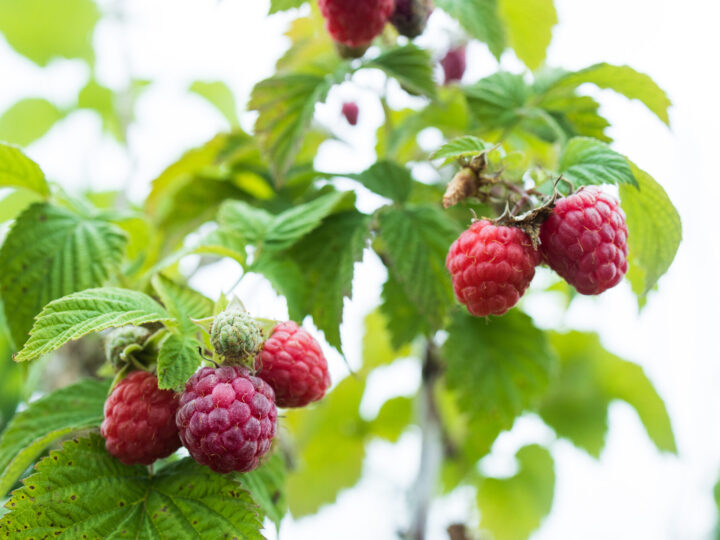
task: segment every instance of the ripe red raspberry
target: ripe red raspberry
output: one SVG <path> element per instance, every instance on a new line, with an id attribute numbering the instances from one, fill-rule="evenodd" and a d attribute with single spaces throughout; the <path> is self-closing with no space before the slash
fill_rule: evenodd
<path id="1" fill-rule="evenodd" d="M 104 420 L 101 426 L 101 434 L 105 438 L 107 451 L 126 465 L 139 464 L 148 465 L 161 458 L 167 457 L 181 446 L 175 421 L 175 416 L 178 406 L 178 394 L 168 390 L 159 390 L 157 378 L 153 374 L 143 371 L 135 371 L 117 385 L 105 402 L 104 411 Z"/>
<path id="2" fill-rule="evenodd" d="M 628 232 L 624 214 L 617 200 L 594 187 L 588 187 L 558 201 L 551 215 L 543 224 L 540 231 L 541 252 L 547 264 L 582 294 L 596 295 L 616 285 L 628 270 L 627 256 L 628 252 L 627 242 Z"/>
<path id="3" fill-rule="evenodd" d="M 359 114 L 359 108 L 357 104 L 353 102 L 347 102 L 342 105 L 342 114 L 350 125 L 354 127 L 357 123 Z"/>
<path id="4" fill-rule="evenodd" d="M 455 293 L 459 301 L 467 306 L 469 312 L 474 316 L 502 315 L 517 303 L 529 285 L 535 273 L 535 267 L 540 261 L 540 254 L 533 247 L 530 239 L 525 232 L 515 227 L 497 226 L 487 220 L 475 221 L 452 245 L 446 259 L 446 265 L 451 274 Z"/>
<path id="5" fill-rule="evenodd" d="M 461 46 L 448 51 L 444 58 L 440 61 L 445 77 L 445 84 L 455 81 L 461 81 L 466 69 L 466 51 L 465 46 Z"/>
<path id="6" fill-rule="evenodd" d="M 273 389 L 260 378 L 250 375 L 247 369 L 239 366 L 225 366 L 218 368 L 203 367 L 188 380 L 185 391 L 181 396 L 176 420 L 182 442 L 196 461 L 220 473 L 228 473 L 232 471 L 245 472 L 255 469 L 258 465 L 260 458 L 269 451 L 276 429 L 277 411 L 275 406 Z"/>
<path id="7" fill-rule="evenodd" d="M 326 20 L 326 28 L 334 40 L 350 47 L 356 47 L 366 45 L 382 32 L 383 28 L 394 9 L 394 0 L 319 0 L 318 4 L 322 14 Z"/>
<path id="8" fill-rule="evenodd" d="M 277 405 L 281 407 L 300 407 L 321 399 L 330 385 L 330 380 L 327 363 L 319 344 L 307 331 L 300 327 L 292 320 L 277 325 L 269 339 L 265 342 L 256 362 L 259 377 L 266 381 L 275 391 Z"/>

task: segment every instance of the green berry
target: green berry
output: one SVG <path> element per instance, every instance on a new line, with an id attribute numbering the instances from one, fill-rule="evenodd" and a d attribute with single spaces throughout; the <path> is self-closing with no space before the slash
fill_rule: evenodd
<path id="1" fill-rule="evenodd" d="M 114 366 L 119 369 L 127 364 L 128 360 L 122 356 L 127 347 L 136 344 L 142 347 L 147 339 L 151 335 L 151 331 L 147 328 L 134 326 L 125 326 L 114 330 L 107 335 L 105 343 L 105 353 L 108 360 Z"/>
<path id="2" fill-rule="evenodd" d="M 259 351 L 262 344 L 262 332 L 257 323 L 246 311 L 231 309 L 220 313 L 215 318 L 211 332 L 211 341 L 216 353 L 230 359 L 242 359 L 255 356 Z"/>

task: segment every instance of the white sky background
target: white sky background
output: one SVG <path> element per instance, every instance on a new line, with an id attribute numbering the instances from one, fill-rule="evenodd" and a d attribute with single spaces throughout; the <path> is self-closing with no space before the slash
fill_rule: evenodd
<path id="1" fill-rule="evenodd" d="M 557 480 L 553 512 L 533 538 L 537 540 L 593 539 L 709 539 L 716 518 L 711 489 L 720 472 L 720 350 L 716 334 L 720 326 L 720 248 L 715 215 L 720 193 L 717 175 L 720 116 L 716 54 L 720 51 L 720 4 L 710 0 L 605 0 L 555 0 L 560 19 L 549 54 L 549 64 L 573 69 L 601 61 L 630 65 L 651 75 L 672 96 L 672 133 L 638 102 L 630 102 L 609 92 L 594 91 L 611 121 L 615 146 L 663 184 L 683 217 L 684 241 L 673 266 L 639 318 L 627 283 L 594 300 L 579 300 L 567 316 L 538 300 L 525 305 L 541 325 L 564 324 L 572 327 L 600 331 L 605 345 L 612 351 L 643 366 L 668 406 L 679 448 L 679 456 L 660 455 L 649 440 L 633 409 L 624 404 L 611 405 L 608 441 L 599 462 L 565 442 L 553 442 L 553 434 L 532 415 L 519 420 L 512 432 L 500 437 L 484 467 L 496 474 L 512 474 L 514 452 L 529 441 L 548 443 L 556 459 Z M 158 81 L 141 100 L 129 142 L 137 164 L 133 170 L 116 144 L 101 135 L 100 120 L 89 112 L 75 113 L 28 150 L 50 176 L 69 188 L 116 189 L 128 183 L 132 197 L 139 200 L 147 193 L 150 181 L 185 149 L 202 143 L 227 126 L 219 113 L 201 99 L 184 91 L 193 80 L 224 80 L 230 85 L 242 107 L 254 82 L 271 74 L 274 61 L 288 43 L 280 36 L 289 19 L 282 15 L 266 19 L 267 0 L 120 0 L 130 18 L 125 26 L 105 20 L 96 33 L 101 83 L 121 88 L 129 72 Z M 413 480 L 419 457 L 419 434 L 410 431 L 398 444 L 372 443 L 360 487 L 341 494 L 338 504 L 297 522 L 285 519 L 281 539 L 390 539 L 404 522 L 404 493 Z M 361 170 L 373 161 L 374 130 L 381 122 L 380 108 L 368 91 L 344 83 L 317 112 L 320 120 L 354 145 L 328 144 L 318 156 L 317 167 L 327 170 Z M 0 111 L 22 97 L 35 94 L 66 105 L 87 80 L 87 70 L 78 62 L 58 61 L 44 71 L 14 54 L 0 37 Z M 377 304 L 384 271 L 369 254 L 356 270 L 355 300 L 346 304 L 343 337 L 350 364 L 358 365 L 363 316 Z M 408 362 L 374 378 L 363 411 L 372 414 L 385 396 L 412 391 L 420 377 Z M 249 274 L 236 291 L 258 316 L 287 316 L 284 304 L 261 278 Z M 431 538 L 442 538 L 448 522 L 461 520 L 474 505 L 471 491 L 442 500 L 432 511 Z M 198 276 L 192 283 L 214 297 L 236 280 L 238 269 L 234 263 L 224 263 Z M 470 49 L 467 81 L 492 72 L 497 67 L 483 45 Z M 437 13 L 431 21 L 431 34 L 421 39 L 441 51 L 448 41 L 447 20 Z M 361 104 L 360 125 L 352 129 L 339 120 L 339 103 L 352 98 Z M 335 380 L 346 372 L 341 359 L 326 346 Z M 359 201 L 364 209 L 373 209 L 380 200 L 363 191 Z M 502 63 L 513 70 L 519 64 L 510 54 Z M 250 129 L 254 116 L 243 112 L 242 125 Z M 372 75 L 361 82 L 377 84 Z"/>

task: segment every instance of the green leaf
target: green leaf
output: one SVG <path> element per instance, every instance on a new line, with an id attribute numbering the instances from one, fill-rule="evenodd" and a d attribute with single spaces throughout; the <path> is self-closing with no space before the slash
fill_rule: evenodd
<path id="1" fill-rule="evenodd" d="M 497 0 L 436 0 L 435 4 L 458 21 L 471 36 L 483 42 L 487 43 L 490 50 L 498 60 L 505 47 L 505 38 L 503 26 L 498 13 Z"/>
<path id="2" fill-rule="evenodd" d="M 180 284 L 161 274 L 157 274 L 152 279 L 152 284 L 168 312 L 178 321 L 181 333 L 188 335 L 196 334 L 198 327 L 189 319 L 200 319 L 212 316 L 213 302 L 202 294 L 187 286 Z"/>
<path id="3" fill-rule="evenodd" d="M 470 109 L 479 122 L 483 130 L 499 128 L 510 128 L 520 121 L 530 94 L 530 90 L 521 75 L 501 71 L 494 74 L 464 88 Z"/>
<path id="4" fill-rule="evenodd" d="M 79 215 L 62 208 L 43 203 L 32 204 L 17 218 L 0 251 L 0 290 L 15 344 L 19 347 L 25 342 L 34 317 L 46 303 L 52 300 L 83 289 L 102 285 L 120 266 L 126 243 L 126 235 L 120 229 L 103 219 Z"/>
<path id="5" fill-rule="evenodd" d="M 22 146 L 26 146 L 45 135 L 56 122 L 63 118 L 64 114 L 53 104 L 43 98 L 28 98 L 17 102 L 0 116 L 0 139 Z"/>
<path id="6" fill-rule="evenodd" d="M 650 437 L 660 451 L 677 452 L 670 420 L 662 400 L 640 366 L 624 360 L 608 352 L 603 348 L 597 335 L 592 333 L 570 332 L 565 334 L 551 333 L 552 345 L 558 355 L 560 368 L 558 377 L 554 379 L 540 405 L 539 412 L 544 421 L 555 430 L 558 435 L 566 438 L 595 457 L 599 456 L 604 445 L 608 424 L 608 407 L 613 400 L 623 400 L 635 408 Z"/>
<path id="7" fill-rule="evenodd" d="M 599 63 L 582 70 L 569 74 L 559 83 L 566 86 L 576 87 L 584 83 L 591 83 L 601 88 L 613 90 L 630 99 L 638 99 L 664 123 L 669 124 L 668 109 L 672 104 L 666 93 L 646 74 L 639 72 L 628 66 L 618 66 L 605 63 Z"/>
<path id="8" fill-rule="evenodd" d="M 91 39 L 94 26 L 101 16 L 98 7 L 92 0 L 11 0 L 0 2 L 0 31 L 15 50 L 41 66 L 48 64 L 55 57 L 78 58 L 90 61 L 94 57 Z"/>
<path id="9" fill-rule="evenodd" d="M 461 158 L 473 157 L 486 151 L 492 148 L 492 144 L 488 143 L 477 137 L 473 136 L 463 136 L 452 140 L 444 144 L 430 155 L 430 159 L 445 159 L 446 163 Z"/>
<path id="10" fill-rule="evenodd" d="M 199 351 L 203 345 L 194 337 L 187 335 L 170 334 L 163 341 L 160 347 L 157 360 L 158 387 L 162 389 L 170 389 L 181 392 L 186 382 L 200 366 L 203 359 Z"/>
<path id="11" fill-rule="evenodd" d="M 297 263 L 287 257 L 279 256 L 270 256 L 266 254 L 253 263 L 251 271 L 263 275 L 280 295 L 284 296 L 288 304 L 289 318 L 293 320 L 302 320 L 306 315 L 306 302 L 307 288 L 304 283 L 305 279 Z"/>
<path id="12" fill-rule="evenodd" d="M 278 529 L 287 509 L 287 503 L 285 495 L 286 469 L 285 461 L 281 456 L 281 452 L 275 451 L 263 465 L 253 471 L 240 476 L 241 483 L 250 493 L 254 501 L 262 509 L 263 513 L 273 521 Z"/>
<path id="13" fill-rule="evenodd" d="M 392 342 L 392 337 L 389 331 L 393 321 L 377 310 L 368 314 L 364 320 L 364 330 L 362 356 L 363 362 L 362 367 L 358 374 L 364 377 L 377 367 L 391 364 L 396 359 L 410 356 L 413 352 L 408 344 L 397 346 Z"/>
<path id="14" fill-rule="evenodd" d="M 69 341 L 77 339 L 85 335 L 113 327 L 119 327 L 127 325 L 139 325 L 150 322 L 168 321 L 172 318 L 159 304 L 146 294 L 136 291 L 126 289 L 106 287 L 80 291 L 58 299 L 46 305 L 37 317 L 29 338 L 22 350 L 17 354 L 15 360 L 19 362 L 31 360 L 53 351 Z"/>
<path id="15" fill-rule="evenodd" d="M 302 6 L 307 0 L 271 0 L 269 14 L 271 14 L 279 12 L 284 11 Z"/>
<path id="16" fill-rule="evenodd" d="M 409 171 L 404 167 L 390 161 L 378 161 L 362 173 L 348 176 L 358 181 L 373 192 L 397 202 L 405 202 L 409 196 L 412 186 L 412 177 Z"/>
<path id="17" fill-rule="evenodd" d="M 431 57 L 429 51 L 422 49 L 411 43 L 405 45 L 389 49 L 373 59 L 367 62 L 366 67 L 375 67 L 381 69 L 389 76 L 394 78 L 404 87 L 413 92 L 419 93 L 433 98 L 436 93 L 436 87 L 433 78 L 433 70 Z"/>
<path id="18" fill-rule="evenodd" d="M 17 189 L 8 194 L 0 200 L 0 224 L 10 220 L 13 220 L 33 203 L 41 202 L 44 198 L 36 192 L 23 189 Z"/>
<path id="19" fill-rule="evenodd" d="M 285 177 L 302 145 L 303 138 L 309 127 L 313 117 L 316 104 L 325 100 L 330 89 L 335 82 L 341 80 L 349 68 L 347 63 L 344 70 L 340 69 L 337 75 L 292 74 L 275 76 L 258 83 L 253 90 L 248 108 L 259 112 L 255 125 L 255 130 L 261 147 L 269 162 L 277 184 L 281 185 Z"/>
<path id="20" fill-rule="evenodd" d="M 37 473 L 24 480 L 24 487 L 16 491 L 6 507 L 12 510 L 0 520 L 0 530 L 20 540 L 41 536 L 73 538 L 215 538 L 262 539 L 259 513 L 249 494 L 238 486 L 232 476 L 216 474 L 188 458 L 172 463 L 153 474 L 144 466 L 125 466 L 106 452 L 103 439 L 92 433 L 89 438 L 66 442 L 61 451 L 55 451 L 37 465 Z"/>
<path id="21" fill-rule="evenodd" d="M 235 126 L 239 124 L 234 94 L 226 84 L 220 81 L 207 82 L 203 81 L 194 81 L 190 87 L 190 91 L 195 93 L 206 99 L 209 102 L 224 116 L 231 126 Z"/>
<path id="22" fill-rule="evenodd" d="M 38 165 L 33 161 L 22 153 L 20 149 L 10 145 L 0 143 L 0 187 L 21 187 L 35 192 L 46 198 L 49 194 L 49 188 L 44 174 Z"/>
<path id="23" fill-rule="evenodd" d="M 94 111 L 100 116 L 104 129 L 122 143 L 125 139 L 125 134 L 117 111 L 115 94 L 111 89 L 101 85 L 95 79 L 91 79 L 81 91 L 78 96 L 78 108 L 86 109 Z"/>
<path id="24" fill-rule="evenodd" d="M 264 239 L 272 225 L 274 217 L 272 214 L 260 208 L 257 208 L 243 201 L 228 201 L 219 208 L 218 219 L 220 226 L 238 233 L 247 243 L 256 245 L 261 243 Z"/>
<path id="25" fill-rule="evenodd" d="M 3 497 L 23 473 L 51 443 L 76 431 L 99 426 L 103 419 L 103 409 L 110 385 L 108 381 L 85 380 L 46 395 L 36 401 L 30 403 L 28 408 L 14 416 L 0 440 L 0 468 L 3 472 L 0 478 L 0 497 Z"/>
<path id="26" fill-rule="evenodd" d="M 414 403 L 412 399 L 404 396 L 399 396 L 388 400 L 384 403 L 375 419 L 371 421 L 370 429 L 373 435 L 387 440 L 391 442 L 396 442 L 412 422 L 414 409 Z"/>
<path id="27" fill-rule="evenodd" d="M 634 186 L 638 185 L 637 181 L 626 158 L 613 150 L 606 144 L 595 139 L 584 137 L 575 137 L 568 142 L 560 159 L 560 171 L 564 177 L 572 182 L 576 188 L 583 185 L 602 184 L 630 184 Z"/>
<path id="28" fill-rule="evenodd" d="M 485 425 L 496 436 L 501 430 L 510 428 L 515 418 L 536 404 L 548 386 L 549 380 L 556 363 L 555 357 L 549 346 L 545 333 L 534 326 L 530 318 L 515 308 L 502 317 L 487 319 L 473 317 L 464 312 L 456 312 L 448 329 L 448 338 L 444 344 L 443 351 L 447 364 L 446 378 L 448 387 L 456 392 L 459 406 L 466 412 L 474 425 Z M 491 433 L 489 440 L 484 443 L 491 443 L 494 438 Z M 487 449 L 478 447 L 479 453 Z"/>
<path id="29" fill-rule="evenodd" d="M 622 207 L 626 214 L 628 228 L 629 260 L 631 269 L 628 275 L 635 293 L 642 298 L 654 287 L 658 280 L 670 267 L 682 239 L 682 223 L 679 215 L 663 188 L 647 173 L 631 163 L 632 170 L 638 183 L 638 189 L 628 186 L 620 186 L 620 192 Z"/>
<path id="30" fill-rule="evenodd" d="M 418 335 L 430 333 L 430 328 L 426 321 L 420 315 L 415 305 L 411 302 L 401 286 L 390 274 L 382 289 L 382 303 L 380 307 L 381 312 L 385 315 L 388 320 L 387 324 L 394 348 L 398 348 L 413 341 Z"/>
<path id="31" fill-rule="evenodd" d="M 409 299 L 432 328 L 439 328 L 447 311 L 452 304 L 453 298 L 449 275 L 445 267 L 445 258 L 450 245 L 458 235 L 457 226 L 436 206 L 415 206 L 406 208 L 390 208 L 380 214 L 380 256 L 385 260 L 394 279 L 398 282 Z"/>
<path id="32" fill-rule="evenodd" d="M 330 216 L 316 229 L 295 245 L 290 252 L 290 258 L 298 264 L 305 290 L 305 311 L 312 315 L 316 326 L 323 331 L 328 342 L 337 349 L 341 351 L 341 342 L 339 328 L 343 318 L 344 299 L 352 296 L 352 285 L 355 263 L 361 259 L 369 232 L 370 217 L 355 211 L 349 211 Z"/>
<path id="33" fill-rule="evenodd" d="M 499 12 L 507 30 L 508 40 L 518 57 L 532 70 L 539 68 L 545 60 L 546 52 L 552 38 L 552 29 L 558 23 L 557 14 L 552 0 L 499 0 Z"/>
<path id="34" fill-rule="evenodd" d="M 514 476 L 507 478 L 483 478 L 478 488 L 477 500 L 481 515 L 480 528 L 490 530 L 495 540 L 526 540 L 540 525 L 544 517 L 549 514 L 553 503 L 555 480 L 554 461 L 549 451 L 541 446 L 535 444 L 522 447 L 516 454 L 519 470 Z"/>

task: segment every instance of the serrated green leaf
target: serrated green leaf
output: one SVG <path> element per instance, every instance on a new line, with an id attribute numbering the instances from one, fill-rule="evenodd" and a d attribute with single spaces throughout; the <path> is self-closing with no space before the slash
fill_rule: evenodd
<path id="1" fill-rule="evenodd" d="M 504 29 L 498 13 L 497 0 L 436 0 L 435 4 L 458 21 L 471 36 L 483 42 L 487 43 L 490 50 L 498 60 L 505 47 L 505 40 Z"/>
<path id="2" fill-rule="evenodd" d="M 643 297 L 654 287 L 658 280 L 670 267 L 682 239 L 682 223 L 679 215 L 663 188 L 647 173 L 631 163 L 632 170 L 639 187 L 620 186 L 622 207 L 626 214 L 628 229 L 629 259 L 631 270 L 628 274 L 634 291 L 638 296 Z"/>
<path id="3" fill-rule="evenodd" d="M 306 314 L 306 299 L 307 289 L 304 283 L 304 277 L 297 263 L 289 258 L 281 256 L 263 256 L 252 264 L 250 271 L 263 275 L 271 284 L 274 289 L 287 300 L 289 317 L 292 320 L 302 320 Z"/>
<path id="4" fill-rule="evenodd" d="M 545 60 L 546 52 L 552 38 L 552 29 L 558 22 L 553 0 L 499 0 L 499 13 L 505 24 L 509 43 L 526 66 L 532 70 L 539 68 Z"/>
<path id="5" fill-rule="evenodd" d="M 584 83 L 590 83 L 604 89 L 611 89 L 630 99 L 635 99 L 639 100 L 664 123 L 669 124 L 668 109 L 672 104 L 666 93 L 653 81 L 651 77 L 628 66 L 618 66 L 605 63 L 600 63 L 567 75 L 559 84 L 567 86 L 576 87 Z"/>
<path id="6" fill-rule="evenodd" d="M 576 188 L 583 185 L 604 184 L 629 184 L 634 186 L 638 185 L 627 159 L 613 150 L 606 144 L 595 139 L 584 137 L 575 137 L 568 142 L 560 159 L 560 172 L 566 179 L 571 181 Z"/>
<path id="7" fill-rule="evenodd" d="M 271 0 L 269 14 L 273 14 L 279 12 L 284 11 L 302 6 L 307 0 Z"/>
<path id="8" fill-rule="evenodd" d="M 530 89 L 521 75 L 501 71 L 483 79 L 463 89 L 467 98 L 470 109 L 479 122 L 482 129 L 487 130 L 498 128 L 510 128 L 520 121 L 530 94 Z"/>
<path id="9" fill-rule="evenodd" d="M 199 351 L 203 345 L 194 337 L 187 335 L 170 334 L 163 340 L 158 354 L 157 363 L 158 384 L 159 388 L 180 391 L 184 388 L 186 382 L 200 366 L 203 359 Z"/>
<path id="10" fill-rule="evenodd" d="M 321 226 L 305 237 L 290 250 L 289 257 L 299 265 L 305 290 L 305 311 L 312 315 L 314 323 L 324 334 L 328 343 L 341 351 L 340 327 L 343 317 L 344 299 L 351 297 L 355 263 L 361 259 L 369 232 L 370 217 L 355 211 L 351 211 L 333 215 L 324 220 Z"/>
<path id="11" fill-rule="evenodd" d="M 530 317 L 515 309 L 500 317 L 487 319 L 473 317 L 463 312 L 456 312 L 448 329 L 448 337 L 442 349 L 447 363 L 446 379 L 448 387 L 456 393 L 459 406 L 469 417 L 479 436 L 481 426 L 497 434 L 501 430 L 510 428 L 515 418 L 525 410 L 535 405 L 546 389 L 557 361 L 549 345 L 545 333 L 534 326 Z M 475 460 L 488 449 L 478 447 Z M 491 443 L 495 437 L 491 437 L 483 443 Z"/>
<path id="12" fill-rule="evenodd" d="M 263 513 L 273 521 L 278 529 L 287 509 L 287 503 L 285 495 L 286 465 L 281 453 L 276 451 L 263 465 L 253 471 L 240 475 L 241 484 L 249 491 L 254 501 L 262 509 Z"/>
<path id="13" fill-rule="evenodd" d="M 366 67 L 375 67 L 382 70 L 389 76 L 394 78 L 404 87 L 411 91 L 431 97 L 436 95 L 436 87 L 433 78 L 433 68 L 430 53 L 411 43 L 390 49 L 366 63 Z"/>
<path id="14" fill-rule="evenodd" d="M 236 538 L 246 540 L 262 540 L 260 515 L 249 494 L 234 481 L 232 476 L 216 474 L 188 458 L 173 463 L 152 474 L 143 466 L 125 466 L 106 452 L 103 438 L 91 433 L 89 438 L 66 442 L 61 451 L 54 451 L 37 465 L 37 473 L 26 479 L 24 487 L 16 491 L 6 507 L 12 510 L 0 519 L 0 528 L 19 540 L 45 535 L 52 537 L 81 538 L 85 536 L 95 538 Z"/>
<path id="15" fill-rule="evenodd" d="M 161 274 L 157 274 L 152 279 L 153 286 L 169 314 L 173 316 L 178 322 L 181 333 L 188 335 L 196 334 L 198 328 L 190 319 L 200 319 L 212 316 L 213 302 L 202 294 L 187 286 L 180 284 Z"/>
<path id="16" fill-rule="evenodd" d="M 204 98 L 214 106 L 225 118 L 231 126 L 235 126 L 239 124 L 234 94 L 224 82 L 218 81 L 209 82 L 205 81 L 194 81 L 191 85 L 189 90 Z"/>
<path id="17" fill-rule="evenodd" d="M 57 121 L 63 118 L 64 114 L 53 104 L 43 98 L 27 98 L 16 103 L 0 115 L 0 139 L 22 146 L 26 146 L 45 135 Z"/>
<path id="18" fill-rule="evenodd" d="M 640 366 L 624 360 L 606 351 L 603 347 L 597 335 L 592 333 L 570 332 L 565 334 L 551 333 L 552 345 L 558 356 L 560 368 L 558 377 L 552 382 L 539 407 L 539 412 L 544 421 L 555 430 L 558 435 L 566 438 L 595 457 L 599 456 L 604 445 L 607 428 L 608 407 L 613 400 L 623 400 L 635 408 L 650 437 L 660 451 L 677 452 L 670 420 L 662 400 Z"/>
<path id="19" fill-rule="evenodd" d="M 272 214 L 260 208 L 257 208 L 243 201 L 228 201 L 221 206 L 218 215 L 218 220 L 222 227 L 236 232 L 242 236 L 247 243 L 256 245 L 262 242 L 271 226 L 274 218 Z"/>
<path id="20" fill-rule="evenodd" d="M 611 124 L 599 114 L 599 103 L 594 99 L 588 96 L 578 96 L 573 89 L 559 88 L 554 90 L 542 97 L 538 106 L 549 113 L 562 128 L 567 138 L 580 136 L 591 137 L 606 142 L 611 142 L 611 138 L 605 134 L 605 129 Z"/>
<path id="21" fill-rule="evenodd" d="M 123 231 L 103 219 L 75 214 L 66 209 L 43 203 L 30 205 L 16 220 L 0 250 L 0 290 L 14 341 L 19 348 L 25 341 L 35 315 L 50 301 L 79 290 L 102 285 L 119 267 L 126 244 L 126 236 Z"/>
<path id="22" fill-rule="evenodd" d="M 397 202 L 405 202 L 409 196 L 412 186 L 413 179 L 409 171 L 404 167 L 390 161 L 378 161 L 369 168 L 359 174 L 348 176 L 358 181 L 373 192 Z"/>
<path id="23" fill-rule="evenodd" d="M 0 31 L 15 50 L 43 67 L 55 57 L 74 58 L 81 58 L 89 61 L 93 59 L 92 32 L 96 23 L 100 17 L 98 6 L 91 0 L 24 0 L 0 2 Z"/>
<path id="24" fill-rule="evenodd" d="M 0 187 L 21 187 L 39 194 L 44 197 L 49 196 L 49 188 L 44 174 L 38 165 L 33 161 L 22 153 L 19 148 L 6 144 L 0 143 Z"/>
<path id="25" fill-rule="evenodd" d="M 507 478 L 484 478 L 479 485 L 477 498 L 480 511 L 480 528 L 491 531 L 493 537 L 497 540 L 526 540 L 540 525 L 542 521 L 550 512 L 553 503 L 555 480 L 554 462 L 549 450 L 536 444 L 523 447 L 515 454 L 520 468 L 514 476 Z"/>
<path id="26" fill-rule="evenodd" d="M 457 226 L 436 206 L 414 206 L 406 208 L 391 208 L 381 213 L 379 218 L 380 228 L 381 256 L 386 262 L 393 277 L 401 286 L 409 299 L 432 328 L 439 328 L 453 300 L 449 275 L 445 267 L 445 258 L 450 245 L 458 235 Z"/>
<path id="27" fill-rule="evenodd" d="M 99 426 L 103 419 L 103 409 L 110 385 L 108 381 L 85 380 L 46 395 L 29 404 L 28 408 L 15 415 L 0 439 L 0 468 L 3 472 L 0 478 L 0 497 L 4 496 L 22 474 L 49 445 L 60 438 L 80 430 Z"/>
<path id="28" fill-rule="evenodd" d="M 31 360 L 53 351 L 69 341 L 77 339 L 85 335 L 114 327 L 129 325 L 139 325 L 150 322 L 167 321 L 173 319 L 159 304 L 146 294 L 136 291 L 118 288 L 107 287 L 83 290 L 55 300 L 46 305 L 38 316 L 23 349 L 14 358 L 18 362 Z"/>
<path id="29" fill-rule="evenodd" d="M 448 162 L 459 158 L 468 157 L 473 157 L 486 151 L 494 146 L 477 137 L 473 136 L 464 136 L 452 140 L 444 144 L 430 155 L 430 159 L 444 159 Z"/>

